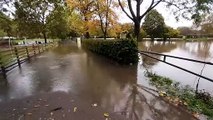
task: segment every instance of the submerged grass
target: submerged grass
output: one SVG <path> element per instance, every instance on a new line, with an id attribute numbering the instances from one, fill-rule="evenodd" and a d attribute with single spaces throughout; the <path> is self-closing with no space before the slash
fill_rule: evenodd
<path id="1" fill-rule="evenodd" d="M 196 91 L 192 88 L 189 86 L 181 86 L 179 82 L 175 82 L 172 80 L 168 78 L 157 75 L 154 73 L 150 72 L 146 72 L 146 74 L 150 81 L 150 84 L 156 87 L 160 92 L 159 91 L 159 96 L 164 97 L 169 101 L 173 103 L 177 106 L 181 106 L 187 108 L 195 117 L 199 117 L 199 114 L 202 114 L 207 116 L 209 120 L 213 120 L 213 97 L 208 93 L 203 90 L 196 93 Z"/>

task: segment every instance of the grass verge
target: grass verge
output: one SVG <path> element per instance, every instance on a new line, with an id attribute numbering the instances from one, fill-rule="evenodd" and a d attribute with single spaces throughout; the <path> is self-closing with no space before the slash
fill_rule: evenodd
<path id="1" fill-rule="evenodd" d="M 159 96 L 164 97 L 170 102 L 175 104 L 176 106 L 180 106 L 184 107 L 191 112 L 194 116 L 198 118 L 200 114 L 206 115 L 207 116 L 209 120 L 213 120 L 213 97 L 208 93 L 203 90 L 196 93 L 194 89 L 189 86 L 181 86 L 179 82 L 176 82 L 170 79 L 156 74 L 151 72 L 146 72 L 146 76 L 149 78 L 150 82 L 150 84 L 156 87 L 159 91 Z"/>

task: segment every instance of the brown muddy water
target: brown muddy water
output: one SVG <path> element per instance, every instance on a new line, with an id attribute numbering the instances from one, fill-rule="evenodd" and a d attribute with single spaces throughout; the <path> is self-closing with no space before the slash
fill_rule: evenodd
<path id="1" fill-rule="evenodd" d="M 153 87 L 149 85 L 149 82 L 143 73 L 148 69 L 161 75 L 166 76 L 180 82 L 184 85 L 189 85 L 194 87 L 198 78 L 194 76 L 160 62 L 151 60 L 143 56 L 138 65 L 132 66 L 122 66 L 101 56 L 96 55 L 79 48 L 73 43 L 69 44 L 62 44 L 58 47 L 45 53 L 33 59 L 28 63 L 23 64 L 22 68 L 17 68 L 8 73 L 8 84 L 0 84 L 0 102 L 4 102 L 13 99 L 19 99 L 36 94 L 43 93 L 61 91 L 76 95 L 80 98 L 92 103 L 96 103 L 109 111 L 112 111 L 124 115 L 131 120 L 178 120 L 193 119 L 188 113 L 181 109 L 170 104 L 158 97 L 157 93 L 154 92 Z M 213 46 L 212 42 L 146 42 L 139 43 L 140 49 L 149 50 L 167 54 L 174 55 L 213 62 L 212 58 L 213 54 Z M 199 73 L 203 66 L 198 64 L 172 59 L 167 59 L 170 61 L 178 65 L 183 66 L 188 69 Z M 213 92 L 213 83 L 201 79 L 200 85 L 200 89 L 205 89 L 208 91 Z M 206 66 L 203 75 L 213 78 L 213 70 L 212 66 Z"/>
<path id="2" fill-rule="evenodd" d="M 213 63 L 213 43 L 212 41 L 204 42 L 203 41 L 197 42 L 186 42 L 182 41 L 176 42 L 152 42 L 146 41 L 148 42 L 143 42 L 139 44 L 139 49 L 144 50 L 154 51 L 160 53 L 177 56 L 189 58 Z M 196 76 L 173 67 L 165 64 L 166 63 L 159 62 L 155 60 L 144 57 L 143 58 L 142 62 L 140 62 L 141 65 L 146 67 L 147 68 L 160 75 L 168 77 L 174 80 L 179 82 L 183 85 L 189 85 L 194 88 L 196 88 L 197 80 L 198 82 L 198 77 Z M 213 66 L 211 65 L 206 65 L 198 63 L 191 62 L 172 58 L 167 58 L 167 62 L 174 64 L 194 72 L 200 74 L 202 69 L 203 69 L 202 75 L 207 77 L 213 79 Z M 208 81 L 204 79 L 200 79 L 199 88 L 201 90 L 205 89 L 204 90 L 212 94 L 213 96 L 213 83 Z"/>

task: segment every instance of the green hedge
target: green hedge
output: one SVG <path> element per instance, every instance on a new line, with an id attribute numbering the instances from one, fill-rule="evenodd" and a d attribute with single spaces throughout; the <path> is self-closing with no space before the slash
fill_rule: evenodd
<path id="1" fill-rule="evenodd" d="M 125 64 L 134 64 L 138 62 L 138 54 L 136 42 L 133 40 L 82 40 L 83 46 L 85 48 L 95 53 L 105 56 L 118 62 L 118 63 Z"/>

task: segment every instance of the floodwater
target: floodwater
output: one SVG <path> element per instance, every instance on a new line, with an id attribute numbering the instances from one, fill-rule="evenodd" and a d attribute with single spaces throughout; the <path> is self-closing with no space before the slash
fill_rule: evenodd
<path id="1" fill-rule="evenodd" d="M 151 42 L 147 41 L 139 44 L 139 49 L 144 50 L 152 51 L 169 55 L 171 55 L 189 58 L 202 61 L 211 62 L 213 63 L 213 42 L 211 41 L 206 42 L 202 41 L 198 42 L 187 42 L 181 41 L 177 42 Z M 145 61 L 141 64 L 150 70 L 160 75 L 168 77 L 176 81 L 181 83 L 183 85 L 189 85 L 193 88 L 195 89 L 198 81 L 199 77 L 183 71 L 177 68 L 175 68 L 164 63 L 145 57 L 143 57 L 143 61 Z M 176 65 L 196 73 L 201 74 L 202 68 L 203 70 L 202 75 L 207 77 L 213 79 L 213 66 L 211 65 L 206 65 L 198 63 L 186 61 L 178 59 L 172 58 L 166 58 L 167 62 L 169 62 Z M 199 85 L 199 89 L 201 90 L 205 89 L 204 90 L 212 94 L 213 96 L 213 83 L 208 81 L 204 79 L 200 79 Z M 159 56 L 155 56 L 153 57 L 158 57 L 159 59 Z"/>
<path id="2" fill-rule="evenodd" d="M 170 104 L 158 97 L 154 90 L 155 88 L 151 87 L 144 73 L 147 68 L 161 75 L 164 75 L 169 77 L 184 84 L 188 84 L 194 86 L 193 82 L 197 79 L 195 76 L 183 72 L 177 69 L 156 61 L 148 60 L 143 57 L 142 58 L 138 65 L 128 66 L 121 66 L 110 60 L 105 58 L 83 50 L 83 49 L 77 47 L 73 42 L 69 44 L 62 44 L 58 47 L 45 53 L 33 59 L 28 63 L 23 64 L 21 69 L 17 68 L 8 73 L 8 85 L 0 84 L 0 102 L 8 101 L 11 99 L 19 99 L 36 94 L 50 92 L 61 91 L 73 94 L 91 103 L 96 103 L 109 111 L 112 111 L 124 115 L 131 120 L 178 120 L 193 119 L 188 113 Z M 140 49 L 147 49 L 158 52 L 197 59 L 201 60 L 212 61 L 211 56 L 213 55 L 212 51 L 213 49 L 212 42 L 207 43 L 199 42 L 171 42 L 167 43 L 159 42 L 145 42 L 139 43 Z M 198 65 L 193 63 L 183 62 L 176 60 L 170 60 L 170 61 L 190 69 L 190 70 L 199 72 L 203 65 Z M 206 88 L 207 90 L 211 90 L 212 83 L 202 80 L 200 83 L 200 88 Z M 203 74 L 213 79 L 212 74 L 213 70 L 211 66 L 206 66 Z"/>

